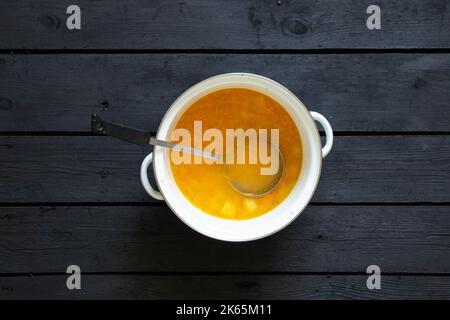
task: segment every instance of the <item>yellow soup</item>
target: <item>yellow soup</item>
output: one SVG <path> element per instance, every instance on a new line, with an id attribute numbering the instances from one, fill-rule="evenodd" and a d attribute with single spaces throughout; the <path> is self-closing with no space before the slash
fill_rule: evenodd
<path id="1" fill-rule="evenodd" d="M 278 206 L 290 193 L 297 181 L 301 170 L 302 160 L 302 146 L 299 132 L 294 122 L 288 113 L 277 101 L 266 95 L 253 90 L 241 88 L 231 88 L 216 91 L 208 94 L 193 103 L 181 116 L 174 129 L 184 128 L 190 132 L 193 142 L 196 137 L 204 149 L 211 141 L 204 141 L 203 136 L 198 137 L 199 132 L 194 130 L 194 121 L 202 121 L 202 135 L 208 128 L 215 128 L 221 131 L 225 138 L 225 130 L 241 128 L 245 130 L 252 128 L 257 130 L 262 129 L 279 129 L 279 147 L 283 160 L 283 174 L 279 183 L 270 193 L 255 197 L 247 196 L 235 190 L 229 183 L 229 177 L 225 172 L 226 164 L 185 164 L 175 164 L 171 156 L 171 170 L 176 183 L 183 194 L 191 203 L 205 213 L 222 218 L 240 220 L 254 218 L 264 214 Z M 243 178 L 251 185 L 258 184 L 259 180 L 254 179 L 254 165 L 248 164 L 234 164 L 230 166 L 239 166 L 239 170 L 233 171 L 246 176 Z M 175 144 L 181 141 L 172 140 Z M 192 147 L 197 147 L 192 143 Z"/>

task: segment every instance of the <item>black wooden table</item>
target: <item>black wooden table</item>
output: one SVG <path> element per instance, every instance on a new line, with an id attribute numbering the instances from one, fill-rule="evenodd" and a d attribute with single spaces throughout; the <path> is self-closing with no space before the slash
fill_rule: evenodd
<path id="1" fill-rule="evenodd" d="M 129 0 L 115 1 L 75 1 L 81 9 L 81 30 L 68 30 L 66 9 L 73 1 L 0 1 L 0 298 L 355 298 L 450 298 L 450 1 L 446 0 L 368 0 L 162 1 Z M 247 243 L 227 243 L 209 239 L 187 228 L 164 204 L 153 201 L 140 186 L 138 167 L 149 150 L 90 133 L 90 115 L 94 112 L 129 125 L 156 131 L 163 114 L 178 95 L 200 80 L 225 72 L 249 72 L 264 75 L 282 83 L 302 99 L 309 109 L 325 114 L 336 132 L 334 148 L 325 162 L 319 187 L 309 207 L 286 229 L 266 239 Z M 81 290 L 66 289 L 66 267 L 77 264 L 82 271 Z M 374 3 L 381 7 L 381 30 L 368 30 L 366 8 Z M 369 290 L 366 286 L 368 265 L 381 267 L 381 290 Z"/>

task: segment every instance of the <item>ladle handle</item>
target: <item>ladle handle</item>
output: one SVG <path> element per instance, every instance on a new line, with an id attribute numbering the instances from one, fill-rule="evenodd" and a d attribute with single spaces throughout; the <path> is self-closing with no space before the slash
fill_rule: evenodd
<path id="1" fill-rule="evenodd" d="M 151 136 L 149 132 L 128 127 L 118 124 L 106 121 L 96 114 L 92 114 L 91 119 L 91 131 L 94 133 L 98 133 L 107 135 L 135 144 L 144 146 L 149 144 Z"/>
<path id="2" fill-rule="evenodd" d="M 329 122 L 328 121 L 322 114 L 315 112 L 310 112 L 310 113 L 313 119 L 321 124 L 325 131 L 326 141 L 325 145 L 322 149 L 322 157 L 324 158 L 328 155 L 332 148 L 333 144 L 333 137 L 334 137 L 332 128 Z"/>
<path id="3" fill-rule="evenodd" d="M 91 121 L 91 129 L 93 133 L 98 133 L 107 135 L 132 143 L 139 145 L 149 145 L 151 137 L 150 133 L 145 131 L 127 127 L 119 124 L 109 122 L 104 120 L 96 114 L 92 114 Z M 141 165 L 140 172 L 141 183 L 148 194 L 158 200 L 163 200 L 161 193 L 154 189 L 149 182 L 147 171 L 153 160 L 153 153 L 150 153 L 143 161 Z"/>

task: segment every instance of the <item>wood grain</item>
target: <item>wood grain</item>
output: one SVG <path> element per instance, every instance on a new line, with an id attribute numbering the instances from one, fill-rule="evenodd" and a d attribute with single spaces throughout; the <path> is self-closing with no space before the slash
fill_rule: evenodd
<path id="1" fill-rule="evenodd" d="M 0 299 L 153 299 L 302 299 L 403 299 L 448 299 L 448 292 L 450 288 L 450 278 L 439 276 L 382 276 L 381 290 L 368 290 L 366 286 L 367 276 L 350 275 L 235 275 L 219 276 L 215 275 L 199 276 L 163 276 L 141 275 L 82 275 L 81 290 L 67 290 L 66 285 L 67 276 L 53 276 L 15 277 L 0 278 Z"/>
<path id="2" fill-rule="evenodd" d="M 229 243 L 210 239 L 190 229 L 165 206 L 69 207 L 0 207 L 0 273 L 32 273 L 47 272 L 64 273 L 69 264 L 78 264 L 84 272 L 271 272 L 354 272 L 365 273 L 368 266 L 374 264 L 380 266 L 382 272 L 397 273 L 450 273 L 450 218 L 448 206 L 323 206 L 311 205 L 287 228 L 272 236 L 258 241 L 242 243 Z"/>
<path id="3" fill-rule="evenodd" d="M 363 0 L 270 0 L 166 1 L 124 0 L 119 2 L 78 0 L 82 13 L 82 31 L 68 31 L 65 24 L 67 3 L 52 0 L 34 1 L 0 2 L 0 225 L 0 299 L 332 299 L 448 299 L 450 290 L 450 107 L 450 0 L 381 0 L 374 4 L 381 6 L 382 30 L 366 29 L 366 8 L 374 2 Z M 203 79 L 226 72 L 247 72 L 260 74 L 280 82 L 300 98 L 310 110 L 324 113 L 337 133 L 333 149 L 324 162 L 320 183 L 310 206 L 290 226 L 269 238 L 247 243 L 226 243 L 206 238 L 185 226 L 164 203 L 158 203 L 146 194 L 139 181 L 140 162 L 152 148 L 141 148 L 108 137 L 90 136 L 90 114 L 95 112 L 113 121 L 155 132 L 165 112 L 181 93 Z M 67 291 L 65 270 L 69 264 L 78 264 L 83 271 L 81 291 Z M 373 264 L 382 267 L 382 291 L 371 291 L 366 288 L 366 267 Z"/>
<path id="4" fill-rule="evenodd" d="M 145 193 L 139 177 L 140 164 L 150 149 L 137 146 L 108 137 L 96 136 L 85 137 L 23 136 L 8 137 L 3 135 L 0 139 L 0 203 L 39 203 L 54 202 L 58 203 L 97 202 L 156 202 Z M 448 203 L 450 199 L 450 161 L 450 136 L 374 136 L 368 137 L 336 137 L 333 149 L 324 162 L 321 179 L 312 202 L 343 203 L 365 202 L 370 203 L 411 202 Z"/>
<path id="5" fill-rule="evenodd" d="M 450 48 L 450 9 L 448 0 L 421 1 L 417 0 L 380 0 L 375 3 L 381 7 L 382 30 L 368 30 L 366 26 L 366 8 L 374 2 L 353 0 L 301 1 L 272 0 L 256 1 L 222 0 L 218 1 L 163 1 L 125 0 L 115 3 L 106 0 L 96 1 L 78 0 L 81 10 L 82 23 L 80 31 L 69 31 L 66 27 L 66 9 L 69 4 L 51 0 L 36 2 L 29 0 L 12 3 L 6 2 L 0 4 L 0 48 L 7 49 L 230 49 L 311 49 L 336 48 Z"/>
<path id="6" fill-rule="evenodd" d="M 251 72 L 269 77 L 284 85 L 300 98 L 309 109 L 323 113 L 330 121 L 335 131 L 378 132 L 450 131 L 450 109 L 447 103 L 450 99 L 450 54 L 355 54 L 271 55 L 173 54 L 141 54 L 87 55 L 59 54 L 55 55 L 0 55 L 0 131 L 38 132 L 42 131 L 71 132 L 86 132 L 90 130 L 90 113 L 100 113 L 106 118 L 151 131 L 156 131 L 165 112 L 181 93 L 199 81 L 218 74 L 230 72 Z"/>

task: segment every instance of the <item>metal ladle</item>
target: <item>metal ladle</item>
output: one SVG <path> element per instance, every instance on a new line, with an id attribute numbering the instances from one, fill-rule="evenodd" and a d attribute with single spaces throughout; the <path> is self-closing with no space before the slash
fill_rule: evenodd
<path id="1" fill-rule="evenodd" d="M 221 156 L 201 150 L 172 143 L 152 137 L 149 132 L 124 126 L 122 125 L 106 121 L 96 114 L 92 114 L 91 121 L 91 132 L 98 133 L 111 136 L 120 139 L 124 141 L 143 146 L 150 144 L 174 150 L 181 151 L 196 155 L 202 157 L 214 159 L 219 159 Z M 281 152 L 278 147 L 268 141 L 271 147 L 271 152 L 277 152 L 279 155 L 279 164 L 277 172 L 273 175 L 267 176 L 259 175 L 253 173 L 253 180 L 260 179 L 257 183 L 258 187 L 249 182 L 248 175 L 236 170 L 240 164 L 226 165 L 226 171 L 231 187 L 242 194 L 251 197 L 256 197 L 265 195 L 271 192 L 278 186 L 283 175 L 284 167 L 284 160 Z"/>
<path id="2" fill-rule="evenodd" d="M 256 197 L 265 195 L 273 191 L 279 184 L 284 172 L 284 159 L 281 152 L 277 146 L 269 141 L 267 141 L 267 146 L 270 146 L 271 154 L 278 154 L 278 169 L 273 175 L 263 175 L 260 170 L 263 167 L 259 164 L 254 164 L 246 165 L 245 171 L 240 170 L 239 164 L 227 165 L 226 168 L 226 173 L 228 177 L 230 185 L 237 191 L 249 197 Z"/>

